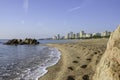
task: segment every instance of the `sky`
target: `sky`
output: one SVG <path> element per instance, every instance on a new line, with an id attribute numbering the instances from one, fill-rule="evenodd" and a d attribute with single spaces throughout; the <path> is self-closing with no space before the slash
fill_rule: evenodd
<path id="1" fill-rule="evenodd" d="M 72 32 L 76 33 L 82 31 L 80 30 L 84 30 L 87 33 L 102 32 L 106 30 L 111 31 L 113 31 L 120 23 L 120 0 L 0 0 L 0 39 L 20 38 L 27 38 L 25 37 L 34 38 L 44 38 L 51 37 L 57 34 L 66 35 L 67 33 L 72 31 Z"/>

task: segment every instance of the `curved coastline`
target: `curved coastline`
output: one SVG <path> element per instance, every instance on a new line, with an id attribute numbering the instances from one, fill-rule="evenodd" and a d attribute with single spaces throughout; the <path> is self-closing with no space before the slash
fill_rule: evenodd
<path id="1" fill-rule="evenodd" d="M 41 77 L 44 76 L 48 71 L 47 68 L 51 67 L 52 66 L 56 65 L 60 59 L 60 56 L 61 56 L 60 51 L 57 48 L 51 48 L 51 47 L 47 46 L 51 52 L 51 55 L 52 57 L 46 61 L 45 61 L 45 63 L 38 65 L 38 68 L 34 70 L 34 72 L 31 73 L 31 69 L 30 69 L 30 72 L 29 72 L 29 69 L 27 70 L 28 74 L 24 74 L 28 76 L 23 77 L 23 80 L 29 80 L 30 79 L 30 80 L 38 80 Z M 21 75 L 21 77 L 17 78 L 13 80 L 21 80 L 21 78 L 22 76 L 24 76 L 24 75 Z M 29 73 L 30 73 L 30 74 Z"/>
<path id="2" fill-rule="evenodd" d="M 34 80 L 37 80 L 41 77 L 48 73 L 48 68 L 53 66 L 57 64 L 61 58 L 61 53 L 57 48 L 53 48 L 52 46 L 52 48 L 48 46 L 50 50 L 51 48 L 53 50 L 54 49 L 57 53 L 57 57 L 56 55 L 57 59 L 57 60 L 53 62 L 55 63 L 50 64 L 52 63 L 48 64 L 50 63 L 45 63 L 48 65 L 41 67 L 43 68 L 43 72 L 40 76 L 36 77 L 36 79 Z"/>
<path id="3" fill-rule="evenodd" d="M 48 72 L 47 68 L 48 68 L 56 64 L 57 64 L 61 57 L 60 58 L 61 54 L 60 51 L 56 48 L 51 47 L 42 45 L 31 46 L 30 44 L 30 46 L 26 45 L 21 45 L 15 46 L 16 45 L 11 46 L 5 45 L 2 44 L 5 42 L 1 41 L 0 46 L 1 47 L 0 51 L 4 51 L 0 53 L 4 53 L 6 54 L 3 55 L 1 54 L 0 57 L 1 62 L 0 69 L 5 71 L 3 73 L 1 70 L 0 74 L 1 72 L 0 76 L 1 74 L 0 80 L 9 80 L 7 79 L 16 80 L 30 80 L 28 79 L 34 80 L 38 80 L 38 78 L 44 75 Z M 3 62 L 6 61 L 6 63 Z M 9 72 L 6 71 L 10 70 L 9 71 Z M 8 53 L 11 52 L 10 54 Z M 36 54 L 33 54 L 34 53 Z M 7 55 L 9 56 L 6 56 Z"/>
<path id="4" fill-rule="evenodd" d="M 58 49 L 61 53 L 61 57 L 57 64 L 56 64 L 53 66 L 47 68 L 48 72 L 43 76 L 38 79 L 39 80 L 69 80 L 71 78 L 73 80 L 80 80 L 87 79 L 92 80 L 92 78 L 96 69 L 96 65 L 99 63 L 99 59 L 100 60 L 102 55 L 103 55 L 106 48 L 106 46 L 108 39 L 94 39 L 90 40 L 81 40 L 80 42 L 72 43 L 55 44 L 47 44 L 47 46 L 54 47 Z"/>

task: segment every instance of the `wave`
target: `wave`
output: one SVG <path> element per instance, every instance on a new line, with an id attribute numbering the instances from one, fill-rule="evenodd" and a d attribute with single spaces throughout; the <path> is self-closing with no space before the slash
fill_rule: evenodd
<path id="1" fill-rule="evenodd" d="M 56 64 L 57 64 L 60 58 L 60 51 L 58 49 L 54 48 L 49 48 L 50 52 L 49 58 L 47 59 L 41 64 L 31 68 L 26 69 L 22 74 L 19 74 L 21 75 L 13 80 L 38 80 L 38 78 L 39 78 L 48 72 L 49 71 L 45 68 L 47 68 Z"/>

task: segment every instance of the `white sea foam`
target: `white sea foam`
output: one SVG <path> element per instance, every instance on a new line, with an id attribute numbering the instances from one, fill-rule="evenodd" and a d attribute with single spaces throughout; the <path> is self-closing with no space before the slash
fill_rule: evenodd
<path id="1" fill-rule="evenodd" d="M 38 78 L 39 78 L 48 72 L 49 71 L 45 69 L 47 68 L 56 64 L 57 64 L 60 58 L 60 53 L 58 49 L 54 48 L 49 48 L 50 52 L 49 58 L 48 59 L 44 61 L 45 62 L 41 64 L 36 66 L 37 67 L 30 68 L 32 69 L 26 69 L 28 70 L 24 71 L 24 73 L 20 75 L 21 76 L 13 80 L 38 80 Z"/>

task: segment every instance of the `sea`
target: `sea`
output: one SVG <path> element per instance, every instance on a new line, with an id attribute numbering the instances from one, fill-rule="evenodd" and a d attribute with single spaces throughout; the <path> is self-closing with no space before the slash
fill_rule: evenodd
<path id="1" fill-rule="evenodd" d="M 18 46 L 14 45 L 4 45 L 3 43 L 7 42 L 9 40 L 5 39 L 0 39 L 0 80 L 38 80 L 38 78 L 42 76 L 48 72 L 46 69 L 47 68 L 54 65 L 59 61 L 60 57 L 60 51 L 58 49 L 49 47 L 48 46 L 44 46 L 44 44 L 55 43 L 61 43 L 74 42 L 74 40 L 37 40 L 42 44 L 38 45 L 16 45 Z"/>

